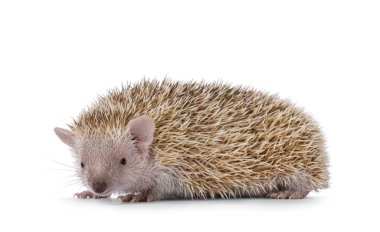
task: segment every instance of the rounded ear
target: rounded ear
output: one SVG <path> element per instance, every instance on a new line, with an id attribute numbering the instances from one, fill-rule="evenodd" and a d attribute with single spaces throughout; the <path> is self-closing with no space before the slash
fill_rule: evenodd
<path id="1" fill-rule="evenodd" d="M 127 127 L 127 131 L 135 137 L 139 143 L 141 143 L 145 145 L 149 145 L 152 143 L 155 129 L 155 124 L 152 118 L 148 117 L 150 116 L 143 115 L 133 119 L 128 122 Z"/>
<path id="2" fill-rule="evenodd" d="M 71 131 L 61 128 L 56 127 L 54 130 L 54 131 L 58 137 L 59 137 L 62 142 L 71 147 L 73 147 L 75 145 L 75 141 L 76 139 L 74 133 L 71 132 Z"/>

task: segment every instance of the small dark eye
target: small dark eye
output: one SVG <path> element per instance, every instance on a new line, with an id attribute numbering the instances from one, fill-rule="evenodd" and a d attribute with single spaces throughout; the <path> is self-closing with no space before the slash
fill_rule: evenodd
<path id="1" fill-rule="evenodd" d="M 84 165 L 82 161 L 81 164 L 80 164 L 83 169 L 84 167 Z"/>
<path id="2" fill-rule="evenodd" d="M 125 165 L 126 164 L 126 160 L 127 159 L 123 158 L 120 160 L 120 164 Z"/>

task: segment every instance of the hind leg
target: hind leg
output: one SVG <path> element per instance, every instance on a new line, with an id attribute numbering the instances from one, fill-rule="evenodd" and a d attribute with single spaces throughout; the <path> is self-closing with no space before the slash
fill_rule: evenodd
<path id="1" fill-rule="evenodd" d="M 267 194 L 268 199 L 269 198 L 276 199 L 302 199 L 306 197 L 310 191 L 281 191 Z"/>
<path id="2" fill-rule="evenodd" d="M 312 187 L 310 180 L 310 175 L 305 172 L 301 171 L 293 175 L 285 177 L 277 177 L 276 181 L 276 185 L 277 187 L 271 191 L 266 195 L 268 198 L 277 199 L 302 199 L 306 197 L 313 188 Z"/>

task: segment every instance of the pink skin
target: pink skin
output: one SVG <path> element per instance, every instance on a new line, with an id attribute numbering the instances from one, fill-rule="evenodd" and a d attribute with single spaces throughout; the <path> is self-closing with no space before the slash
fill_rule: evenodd
<path id="1" fill-rule="evenodd" d="M 141 116 L 133 119 L 127 125 L 126 132 L 116 137 L 96 139 L 78 138 L 70 131 L 59 128 L 55 129 L 56 134 L 63 142 L 71 147 L 74 152 L 78 169 L 78 173 L 84 185 L 88 187 L 88 191 L 75 194 L 74 196 L 82 199 L 89 198 L 107 198 L 113 193 L 117 193 L 121 194 L 118 199 L 124 202 L 131 202 L 152 201 L 161 199 L 168 195 L 173 194 L 171 189 L 164 185 L 175 186 L 176 178 L 172 175 L 156 164 L 153 153 L 148 149 L 152 142 L 155 126 L 153 120 L 147 116 Z M 137 194 L 128 194 L 130 193 L 139 193 Z M 156 186 L 161 183 L 160 187 Z"/>

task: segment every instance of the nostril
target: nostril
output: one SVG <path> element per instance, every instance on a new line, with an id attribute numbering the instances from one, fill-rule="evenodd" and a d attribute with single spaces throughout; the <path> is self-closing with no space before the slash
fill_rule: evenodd
<path id="1" fill-rule="evenodd" d="M 96 182 L 94 183 L 93 183 L 92 187 L 95 192 L 98 193 L 103 193 L 106 189 L 107 186 L 105 182 Z"/>

